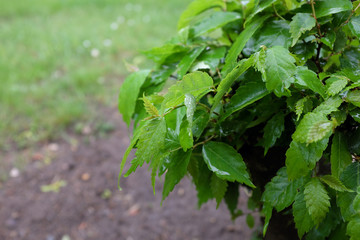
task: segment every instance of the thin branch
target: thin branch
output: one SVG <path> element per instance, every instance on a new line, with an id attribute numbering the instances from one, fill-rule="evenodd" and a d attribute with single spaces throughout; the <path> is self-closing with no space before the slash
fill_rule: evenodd
<path id="1" fill-rule="evenodd" d="M 194 145 L 193 148 L 194 149 L 200 145 L 202 145 L 208 142 L 214 138 L 215 136 L 216 138 L 216 135 L 212 135 L 211 137 L 205 140 Z"/>
<path id="2" fill-rule="evenodd" d="M 278 17 L 283 20 L 286 20 L 280 15 L 279 15 L 275 6 L 275 4 L 272 4 L 273 9 L 277 17 Z"/>

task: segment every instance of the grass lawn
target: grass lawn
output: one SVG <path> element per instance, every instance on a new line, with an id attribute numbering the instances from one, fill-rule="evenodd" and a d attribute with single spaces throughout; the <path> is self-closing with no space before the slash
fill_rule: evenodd
<path id="1" fill-rule="evenodd" d="M 96 110 L 93 106 L 105 104 L 116 105 L 116 96 L 122 79 L 127 73 L 124 61 L 142 66 L 146 64 L 145 58 L 140 55 L 139 51 L 158 45 L 168 39 L 176 33 L 176 21 L 190 0 L 181 1 L 175 0 L 135 0 L 131 1 L 119 0 L 28 0 L 18 1 L 0 0 L 0 148 L 6 148 L 6 143 L 15 143 L 19 146 L 26 145 L 56 136 L 62 131 L 75 123 L 91 121 L 96 115 Z"/>

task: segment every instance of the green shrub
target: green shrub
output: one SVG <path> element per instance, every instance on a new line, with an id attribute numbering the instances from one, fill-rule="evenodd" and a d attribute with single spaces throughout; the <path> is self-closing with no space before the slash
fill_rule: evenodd
<path id="1" fill-rule="evenodd" d="M 190 175 L 198 193 L 198 206 L 214 198 L 218 204 L 224 199 L 234 219 L 242 213 L 236 208 L 240 185 L 247 187 L 251 193 L 248 204 L 251 210 L 259 210 L 263 219 L 265 236 L 272 214 L 290 216 L 300 238 L 306 235 L 306 239 L 360 239 L 360 127 L 360 53 L 359 49 L 360 27 L 360 1 L 338 0 L 297 1 L 293 0 L 194 0 L 183 13 L 178 24 L 178 35 L 162 46 L 146 51 L 145 55 L 156 63 L 155 69 L 135 72 L 126 79 L 121 89 L 118 107 L 128 125 L 134 119 L 134 135 L 122 162 L 120 177 L 131 148 L 136 148 L 136 155 L 125 177 L 147 162 L 152 172 L 152 182 L 154 186 L 156 176 L 164 176 L 163 200 L 167 197 L 177 183 L 186 175 Z"/>

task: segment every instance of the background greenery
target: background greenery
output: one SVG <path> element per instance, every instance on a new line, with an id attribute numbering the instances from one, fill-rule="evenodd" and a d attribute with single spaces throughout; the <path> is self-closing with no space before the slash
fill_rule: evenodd
<path id="1" fill-rule="evenodd" d="M 124 76 L 128 74 L 124 61 L 132 65 L 143 66 L 147 64 L 145 58 L 138 54 L 138 50 L 144 50 L 162 43 L 175 33 L 177 19 L 190 0 L 181 1 L 171 0 L 138 0 L 134 1 L 116 0 L 54 0 L 50 1 L 38 0 L 11 1 L 0 0 L 0 137 L 0 149 L 6 149 L 13 142 L 19 147 L 57 136 L 62 130 L 81 122 L 88 122 L 95 118 L 103 105 L 116 106 L 115 99 Z"/>

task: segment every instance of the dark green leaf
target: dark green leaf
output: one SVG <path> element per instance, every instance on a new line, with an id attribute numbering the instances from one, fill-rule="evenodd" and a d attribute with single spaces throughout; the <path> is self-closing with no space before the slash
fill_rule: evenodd
<path id="1" fill-rule="evenodd" d="M 346 100 L 351 103 L 358 107 L 360 107 L 360 90 L 353 90 L 355 91 L 350 91 L 346 96 Z"/>
<path id="2" fill-rule="evenodd" d="M 205 110 L 204 109 L 200 109 L 195 112 L 194 117 L 192 130 L 194 138 L 195 137 L 199 138 L 208 124 L 210 118 L 210 114 Z"/>
<path id="3" fill-rule="evenodd" d="M 131 119 L 131 118 L 135 110 L 136 101 L 137 101 L 141 86 L 142 86 L 144 82 L 150 71 L 148 70 L 143 70 L 134 73 L 128 76 L 125 80 L 121 87 L 120 91 L 119 100 L 119 109 L 120 113 L 123 115 L 123 119 L 129 126 Z"/>
<path id="4" fill-rule="evenodd" d="M 334 177 L 339 178 L 342 172 L 347 166 L 351 164 L 352 160 L 351 155 L 349 152 L 345 136 L 341 133 L 340 132 L 336 132 L 332 140 L 331 153 L 330 162 L 331 160 L 331 172 Z"/>
<path id="5" fill-rule="evenodd" d="M 229 182 L 228 185 L 228 187 L 224 198 L 228 208 L 232 216 L 232 220 L 235 220 L 238 216 L 242 215 L 242 211 L 237 209 L 239 194 L 239 183 L 235 182 Z"/>
<path id="6" fill-rule="evenodd" d="M 202 53 L 205 48 L 205 46 L 201 46 L 201 47 L 194 48 L 191 52 L 184 57 L 178 65 L 178 78 L 181 79 L 182 79 L 185 74 L 187 73 L 191 66 L 198 56 Z"/>
<path id="7" fill-rule="evenodd" d="M 356 16 L 351 19 L 349 23 L 349 27 L 354 36 L 357 36 L 355 37 L 360 38 L 360 16 Z"/>
<path id="8" fill-rule="evenodd" d="M 255 221 L 253 216 L 251 215 L 253 214 L 247 214 L 246 221 L 247 224 L 249 228 L 253 228 L 255 224 Z"/>
<path id="9" fill-rule="evenodd" d="M 239 35 L 234 43 L 231 47 L 227 55 L 225 60 L 225 64 L 222 70 L 222 76 L 225 77 L 235 68 L 237 63 L 237 59 L 239 55 L 242 51 L 246 43 L 252 36 L 262 25 L 268 17 L 269 16 L 264 16 L 262 17 L 256 17 Z"/>
<path id="10" fill-rule="evenodd" d="M 352 217 L 352 218 L 348 224 L 347 229 L 347 235 L 351 236 L 350 237 L 350 240 L 359 240 L 360 238 L 360 215 L 359 213 Z"/>
<path id="11" fill-rule="evenodd" d="M 269 224 L 270 220 L 272 216 L 272 213 L 273 209 L 269 203 L 264 203 L 263 207 L 262 212 L 265 216 L 264 226 L 263 231 L 263 236 L 265 237 Z"/>
<path id="12" fill-rule="evenodd" d="M 316 162 L 319 161 L 323 154 L 323 152 L 326 148 L 328 144 L 328 138 L 323 139 L 323 140 L 316 142 L 310 144 L 300 143 L 294 141 L 290 144 L 290 148 L 286 151 L 286 162 L 287 172 L 289 179 L 296 179 L 302 176 L 306 176 L 309 172 L 311 170 L 315 167 Z"/>
<path id="13" fill-rule="evenodd" d="M 217 48 L 208 50 L 210 51 L 205 51 L 201 54 L 197 60 L 200 61 L 194 66 L 195 70 L 200 69 L 209 69 L 215 72 L 218 67 L 219 63 L 222 58 L 224 58 L 226 52 L 226 48 L 224 47 L 219 47 Z"/>
<path id="14" fill-rule="evenodd" d="M 277 1 L 278 0 L 266 0 L 262 1 L 258 4 L 256 6 L 254 10 L 251 15 L 249 15 L 244 25 L 247 25 L 247 23 L 251 22 L 252 24 L 252 18 L 259 15 L 259 13 L 263 11 Z M 247 26 L 247 27 L 248 28 L 250 26 Z"/>
<path id="15" fill-rule="evenodd" d="M 281 137 L 282 133 L 284 130 L 284 115 L 281 111 L 279 113 L 275 115 L 269 120 L 265 126 L 264 131 L 264 141 L 263 145 L 265 149 L 264 154 L 265 156 L 268 150 L 268 149 L 275 145 L 277 139 Z"/>
<path id="16" fill-rule="evenodd" d="M 228 117 L 230 115 L 237 111 L 238 111 L 259 100 L 270 93 L 268 91 L 266 88 L 264 83 L 262 82 L 249 82 L 244 85 L 239 87 L 237 90 L 235 95 L 231 98 L 230 103 L 226 110 L 225 114 L 221 116 L 221 121 Z"/>
<path id="17" fill-rule="evenodd" d="M 207 142 L 203 147 L 203 151 L 202 151 L 204 159 L 210 170 L 216 174 L 219 178 L 233 182 L 233 181 L 237 181 L 240 183 L 244 183 L 251 187 L 255 187 L 253 183 L 250 181 L 250 177 L 246 169 L 246 166 L 240 154 L 233 148 L 231 146 L 221 142 Z"/>
<path id="18" fill-rule="evenodd" d="M 352 6 L 351 1 L 347 0 L 317 0 L 315 6 L 316 15 L 318 18 L 330 15 L 336 13 L 345 11 L 352 10 Z"/>
<path id="19" fill-rule="evenodd" d="M 170 44 L 170 43 L 163 46 L 153 48 L 150 50 L 142 52 L 150 59 L 154 60 L 154 61 L 159 63 L 163 63 L 166 58 L 173 54 L 178 53 L 186 52 L 190 49 L 188 47 L 178 44 Z"/>
<path id="20" fill-rule="evenodd" d="M 307 69 L 306 67 L 297 67 L 296 76 L 296 82 L 301 85 L 304 86 L 308 87 L 310 89 L 314 92 L 319 94 L 324 98 L 326 98 L 325 89 L 324 85 L 321 82 L 318 78 L 315 72 L 312 71 Z"/>
<path id="21" fill-rule="evenodd" d="M 213 174 L 211 178 L 211 182 L 210 184 L 213 196 L 215 197 L 217 204 L 217 208 L 218 208 L 221 202 L 224 197 L 227 190 L 227 185 L 228 187 L 227 181 L 224 180 L 217 177 L 216 174 Z"/>
<path id="22" fill-rule="evenodd" d="M 278 171 L 276 176 L 272 178 L 271 182 L 267 183 L 265 187 L 265 190 L 262 197 L 262 201 L 270 206 L 275 208 L 279 212 L 283 210 L 292 204 L 294 200 L 299 188 L 301 188 L 304 183 L 304 179 L 302 178 L 296 179 L 292 181 L 288 181 L 288 176 L 286 172 L 286 168 L 284 167 Z"/>
<path id="23" fill-rule="evenodd" d="M 305 33 L 306 31 L 311 30 L 314 26 L 315 28 L 316 23 L 315 19 L 310 14 L 306 13 L 298 13 L 292 18 L 292 22 L 290 24 L 290 30 L 291 36 L 293 39 L 292 45 L 290 46 L 294 46 L 301 36 L 301 34 Z"/>
<path id="24" fill-rule="evenodd" d="M 280 46 L 275 47 L 271 48 L 266 51 L 266 86 L 269 91 L 274 91 L 275 94 L 280 97 L 281 96 L 288 95 L 288 88 L 294 80 L 293 76 L 294 76 L 296 69 L 295 63 L 295 59 L 291 56 L 288 50 Z"/>
<path id="25" fill-rule="evenodd" d="M 178 151 L 172 153 L 170 156 L 171 161 L 168 167 L 168 170 L 165 176 L 165 178 L 162 196 L 162 200 L 164 200 L 169 194 L 185 175 L 187 171 L 187 167 L 189 163 L 192 152 L 192 151 L 183 152 L 182 150 L 178 150 Z"/>

